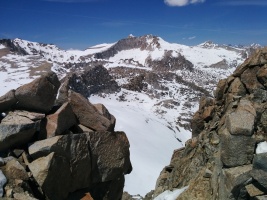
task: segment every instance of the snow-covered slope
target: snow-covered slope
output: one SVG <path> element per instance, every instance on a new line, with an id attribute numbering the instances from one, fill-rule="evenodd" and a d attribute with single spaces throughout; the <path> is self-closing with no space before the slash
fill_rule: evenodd
<path id="1" fill-rule="evenodd" d="M 247 55 L 254 51 L 254 47 L 239 47 L 215 44 L 211 42 L 206 42 L 196 46 L 189 46 L 168 43 L 161 38 L 151 35 L 138 37 L 131 36 L 112 44 L 101 44 L 82 50 L 62 50 L 54 45 L 32 42 L 20 39 L 10 40 L 0 40 L 0 75 L 1 95 L 21 85 L 29 82 L 44 72 L 52 69 L 62 78 L 68 73 L 74 72 L 80 74 L 91 66 L 102 65 L 108 69 L 110 74 L 122 89 L 119 93 L 94 95 L 89 98 L 92 103 L 103 103 L 117 119 L 116 130 L 126 131 L 131 145 L 130 149 L 133 168 L 133 172 L 126 177 L 125 190 L 132 194 L 139 194 L 143 196 L 154 188 L 156 180 L 162 168 L 168 163 L 174 149 L 182 147 L 187 139 L 191 137 L 190 130 L 190 118 L 197 109 L 199 98 L 203 95 L 212 95 L 213 90 L 219 79 L 226 77 L 234 71 L 235 67 L 244 61 Z"/>
<path id="2" fill-rule="evenodd" d="M 126 176 L 125 190 L 133 194 L 139 194 L 144 195 L 155 187 L 156 180 L 158 175 L 161 170 L 171 157 L 173 150 L 183 146 L 181 142 L 177 141 L 168 128 L 168 124 L 166 120 L 158 118 L 157 116 L 153 114 L 153 106 L 157 103 L 157 99 L 150 99 L 147 95 L 136 92 L 131 92 L 123 90 L 119 93 L 109 95 L 104 98 L 97 96 L 90 97 L 90 101 L 93 103 L 103 103 L 114 116 L 116 116 L 117 121 L 116 126 L 116 130 L 121 130 L 125 131 L 130 142 L 130 153 L 133 169 L 132 173 Z M 128 93 L 126 101 L 122 102 L 118 101 L 118 97 L 124 92 Z M 184 139 L 188 139 L 190 136 L 187 131 L 182 132 Z M 137 103 L 135 98 L 140 98 L 138 99 L 144 103 Z"/>
<path id="3" fill-rule="evenodd" d="M 114 44 L 102 44 L 91 47 L 83 51 L 81 50 L 62 50 L 57 47 L 57 46 L 50 44 L 44 44 L 35 42 L 31 42 L 29 41 L 16 38 L 16 39 L 13 40 L 13 43 L 17 46 L 21 47 L 23 49 L 30 55 L 40 55 L 44 57 L 46 59 L 50 61 L 62 63 L 71 62 L 81 62 L 87 60 L 83 57 L 90 55 L 106 50 Z"/>

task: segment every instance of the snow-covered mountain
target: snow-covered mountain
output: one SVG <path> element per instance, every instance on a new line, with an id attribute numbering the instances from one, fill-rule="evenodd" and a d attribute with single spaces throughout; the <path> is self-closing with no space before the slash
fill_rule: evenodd
<path id="1" fill-rule="evenodd" d="M 192 115 L 198 108 L 198 101 L 201 96 L 210 96 L 219 79 L 223 78 L 231 74 L 237 66 L 243 62 L 258 46 L 247 47 L 215 44 L 210 41 L 194 46 L 188 46 L 169 43 L 158 37 L 151 35 L 136 37 L 132 35 L 113 44 L 101 44 L 82 50 L 62 50 L 55 45 L 45 44 L 18 39 L 11 40 L 5 39 L 0 41 L 0 81 L 1 87 L 0 96 L 8 91 L 30 81 L 45 71 L 53 70 L 62 78 L 71 73 L 76 73 L 78 78 L 92 66 L 103 65 L 120 87 L 120 91 L 112 93 L 96 93 L 90 95 L 89 100 L 94 103 L 103 103 L 117 119 L 116 129 L 125 131 L 130 141 L 131 147 L 131 158 L 134 171 L 126 177 L 125 190 L 132 194 L 145 194 L 154 188 L 156 180 L 163 166 L 169 162 L 173 150 L 183 146 L 186 140 L 190 138 L 190 120 Z M 79 84 L 80 78 L 75 81 Z"/>

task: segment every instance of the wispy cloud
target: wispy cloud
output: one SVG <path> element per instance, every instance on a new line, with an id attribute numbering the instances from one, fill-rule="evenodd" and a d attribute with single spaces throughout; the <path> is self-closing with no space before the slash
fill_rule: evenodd
<path id="1" fill-rule="evenodd" d="M 265 0 L 231 0 L 231 1 L 229 0 L 227 1 L 223 1 L 218 3 L 219 5 L 232 6 L 267 6 L 267 1 Z"/>
<path id="2" fill-rule="evenodd" d="M 196 39 L 196 36 L 193 36 L 189 37 L 183 38 L 183 40 L 191 40 Z"/>
<path id="3" fill-rule="evenodd" d="M 179 6 L 177 7 L 185 6 L 191 4 L 203 3 L 206 1 L 204 0 L 164 0 L 165 4 L 167 4 L 169 6 Z"/>
<path id="4" fill-rule="evenodd" d="M 193 36 L 188 38 L 190 40 L 192 40 L 196 38 L 196 36 Z"/>

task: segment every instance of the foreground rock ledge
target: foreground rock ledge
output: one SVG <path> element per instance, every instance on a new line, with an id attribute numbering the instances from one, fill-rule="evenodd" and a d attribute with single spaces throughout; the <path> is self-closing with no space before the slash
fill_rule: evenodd
<path id="1" fill-rule="evenodd" d="M 267 140 L 267 136 L 266 132 L 267 128 L 267 116 L 266 112 L 267 104 L 267 47 L 258 51 L 250 58 L 237 68 L 233 75 L 219 82 L 216 90 L 214 99 L 202 98 L 199 108 L 192 121 L 193 138 L 187 141 L 185 148 L 175 151 L 170 164 L 163 169 L 158 179 L 154 193 L 154 197 L 166 190 L 171 190 L 188 186 L 190 187 L 178 197 L 177 200 L 186 200 L 190 199 L 205 200 L 209 199 L 212 200 L 240 200 L 253 199 L 258 200 L 267 199 L 267 181 L 266 153 L 255 154 L 256 150 L 258 144 Z"/>
<path id="2" fill-rule="evenodd" d="M 56 99 L 56 95 L 59 87 L 59 82 L 55 73 L 49 72 L 30 83 L 22 86 L 16 90 L 12 90 L 2 97 L 0 97 L 0 110 L 7 115 L 0 118 L 0 197 L 20 199 L 47 199 L 52 200 L 71 199 L 120 200 L 122 196 L 124 184 L 124 175 L 130 173 L 132 169 L 129 150 L 130 145 L 125 132 L 114 132 L 116 120 L 102 104 L 93 105 L 86 98 L 79 94 L 70 90 L 67 91 L 68 96 L 60 105 Z"/>

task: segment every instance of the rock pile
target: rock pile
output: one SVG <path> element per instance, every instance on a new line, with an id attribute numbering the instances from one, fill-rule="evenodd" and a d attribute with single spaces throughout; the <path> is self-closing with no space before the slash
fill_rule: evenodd
<path id="1" fill-rule="evenodd" d="M 43 199 L 55 200 L 66 199 L 71 199 L 120 200 L 122 195 L 124 184 L 124 175 L 130 173 L 132 168 L 129 156 L 129 143 L 125 132 L 114 132 L 114 129 L 116 120 L 102 104 L 93 105 L 85 98 L 80 94 L 68 89 L 66 101 L 56 105 L 55 103 L 60 83 L 57 77 L 53 72 L 50 72 L 28 84 L 22 86 L 15 90 L 9 92 L 0 98 L 0 114 L 1 112 L 0 125 L 0 197 L 22 200 Z"/>
<path id="2" fill-rule="evenodd" d="M 266 144 L 267 136 L 267 47 L 260 50 L 236 69 L 232 76 L 220 81 L 216 90 L 214 99 L 203 98 L 200 103 L 199 110 L 193 117 L 192 124 L 193 137 L 187 142 L 185 147 L 174 152 L 170 165 L 165 167 L 161 173 L 156 186 L 154 197 L 166 190 L 171 190 L 188 186 L 190 187 L 178 197 L 177 200 L 192 199 L 204 200 L 209 199 L 232 200 L 237 199 L 239 200 L 252 199 L 260 200 L 267 199 L 267 148 L 259 149 L 262 144 Z"/>

